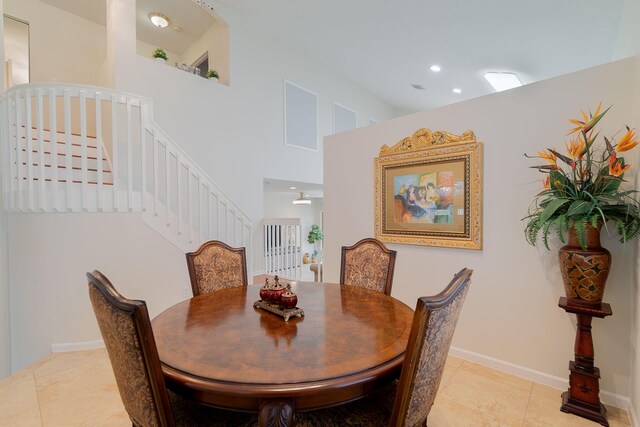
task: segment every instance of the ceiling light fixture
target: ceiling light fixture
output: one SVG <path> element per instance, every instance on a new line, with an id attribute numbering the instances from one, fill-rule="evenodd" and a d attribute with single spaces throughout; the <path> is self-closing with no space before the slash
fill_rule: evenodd
<path id="1" fill-rule="evenodd" d="M 439 72 L 441 71 L 441 67 L 438 65 L 432 65 L 430 68 L 431 71 L 435 72 Z"/>
<path id="2" fill-rule="evenodd" d="M 459 94 L 463 91 L 459 88 L 454 88 L 453 90 L 452 88 L 452 92 L 456 94 Z"/>
<path id="3" fill-rule="evenodd" d="M 294 186 L 292 186 L 288 188 L 291 190 L 296 190 L 296 187 Z"/>
<path id="4" fill-rule="evenodd" d="M 311 200 L 310 199 L 306 199 L 303 192 L 298 193 L 300 194 L 299 198 L 296 199 L 292 201 L 292 204 L 295 205 L 309 205 L 311 204 Z"/>
<path id="5" fill-rule="evenodd" d="M 515 73 L 507 72 L 487 72 L 484 76 L 487 81 L 492 85 L 496 92 L 500 92 L 506 90 L 522 86 L 523 84 Z"/>
<path id="6" fill-rule="evenodd" d="M 162 14 L 158 13 L 150 13 L 149 18 L 153 25 L 154 25 L 160 28 L 164 28 L 168 26 L 170 21 L 169 22 L 169 18 Z"/>

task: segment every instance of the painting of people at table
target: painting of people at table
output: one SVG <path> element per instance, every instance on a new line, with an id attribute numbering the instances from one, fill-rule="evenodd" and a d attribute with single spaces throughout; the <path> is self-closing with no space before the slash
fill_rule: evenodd
<path id="1" fill-rule="evenodd" d="M 458 188 L 463 183 L 454 183 L 454 173 L 450 171 L 442 171 L 420 174 L 399 175 L 394 177 L 394 218 L 397 223 L 435 223 L 452 224 L 454 220 L 454 188 Z"/>

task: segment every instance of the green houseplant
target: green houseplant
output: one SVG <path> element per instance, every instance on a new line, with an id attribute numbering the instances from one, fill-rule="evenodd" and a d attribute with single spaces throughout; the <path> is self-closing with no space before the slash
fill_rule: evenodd
<path id="1" fill-rule="evenodd" d="M 163 49 L 159 48 L 157 48 L 153 51 L 152 56 L 153 58 L 160 59 L 167 61 L 168 57 L 166 53 Z"/>
<path id="2" fill-rule="evenodd" d="M 586 237 L 587 225 L 597 227 L 599 223 L 605 224 L 609 221 L 615 225 L 623 243 L 640 235 L 640 212 L 638 200 L 634 196 L 637 190 L 626 190 L 620 186 L 624 179 L 624 173 L 631 167 L 619 154 L 630 150 L 638 144 L 637 136 L 634 130 L 627 127 L 627 132 L 616 142 L 603 136 L 604 146 L 598 150 L 594 144 L 599 135 L 595 130 L 595 126 L 611 107 L 600 113 L 601 103 L 594 114 L 583 114 L 582 120 L 569 119 L 576 127 L 571 130 L 569 134 L 579 134 L 566 144 L 567 156 L 552 148 L 538 152 L 538 156 L 528 156 L 545 160 L 548 164 L 532 166 L 547 176 L 543 181 L 544 189 L 535 197 L 527 216 L 523 219 L 526 223 L 525 232 L 527 241 L 534 246 L 541 231 L 544 246 L 549 250 L 548 239 L 554 230 L 564 244 L 564 235 L 574 226 L 581 248 L 587 250 Z"/>
<path id="3" fill-rule="evenodd" d="M 599 135 L 594 128 L 611 107 L 601 112 L 601 103 L 593 114 L 582 113 L 582 119 L 569 119 L 575 126 L 567 135 L 577 135 L 565 143 L 567 156 L 552 147 L 535 155 L 526 157 L 543 159 L 546 164 L 532 166 L 545 175 L 542 191 L 536 195 L 525 218 L 525 235 L 528 242 L 535 245 L 540 234 L 545 247 L 549 250 L 549 237 L 554 231 L 562 243 L 568 243 L 559 250 L 560 267 L 567 296 L 572 303 L 593 305 L 600 304 L 611 262 L 611 256 L 608 250 L 600 246 L 600 229 L 610 223 L 614 225 L 620 237 L 620 241 L 624 243 L 640 235 L 640 206 L 634 189 L 625 189 L 623 185 L 625 172 L 631 168 L 621 155 L 635 147 L 638 143 L 636 132 L 628 127 L 623 135 L 616 141 L 603 136 L 603 144 L 596 145 Z"/>
<path id="4" fill-rule="evenodd" d="M 323 231 L 318 225 L 314 224 L 315 225 L 312 225 L 307 239 L 309 244 L 314 244 L 314 256 L 316 256 L 318 252 L 318 251 L 315 247 L 316 242 L 322 241 L 324 237 L 324 233 Z"/>
<path id="5" fill-rule="evenodd" d="M 219 73 L 215 70 L 208 70 L 207 74 L 207 78 L 212 79 L 219 79 Z"/>

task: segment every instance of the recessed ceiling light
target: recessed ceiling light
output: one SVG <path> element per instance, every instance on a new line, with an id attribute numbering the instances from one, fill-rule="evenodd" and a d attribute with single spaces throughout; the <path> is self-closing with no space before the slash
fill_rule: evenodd
<path id="1" fill-rule="evenodd" d="M 435 72 L 439 72 L 441 71 L 441 67 L 438 65 L 432 65 L 430 68 L 431 71 Z"/>
<path id="2" fill-rule="evenodd" d="M 516 74 L 508 72 L 487 72 L 484 76 L 487 81 L 492 85 L 494 89 L 498 92 L 522 86 L 522 83 Z"/>
<path id="3" fill-rule="evenodd" d="M 164 28 L 168 26 L 169 24 L 169 18 L 162 14 L 158 13 L 150 13 L 149 18 L 153 25 L 154 25 L 160 28 Z"/>
<path id="4" fill-rule="evenodd" d="M 419 84 L 414 84 L 416 83 L 410 85 L 412 86 L 412 87 L 417 90 L 425 90 L 425 87 Z"/>
<path id="5" fill-rule="evenodd" d="M 305 197 L 303 192 L 298 193 L 300 194 L 299 198 L 296 199 L 292 201 L 292 204 L 295 205 L 309 205 L 311 204 L 311 200 L 306 198 Z"/>
<path id="6" fill-rule="evenodd" d="M 291 190 L 296 190 L 296 187 L 294 186 L 292 186 L 288 188 Z"/>
<path id="7" fill-rule="evenodd" d="M 463 91 L 459 88 L 454 88 L 453 90 L 452 88 L 452 92 L 456 94 L 459 94 Z"/>

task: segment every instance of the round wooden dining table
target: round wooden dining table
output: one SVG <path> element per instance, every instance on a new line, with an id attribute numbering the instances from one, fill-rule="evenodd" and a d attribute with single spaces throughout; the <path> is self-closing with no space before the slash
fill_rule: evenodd
<path id="1" fill-rule="evenodd" d="M 292 282 L 292 290 L 298 294 L 298 306 L 304 310 L 304 317 L 292 317 L 287 321 L 277 315 L 252 306 L 259 298 L 259 286 L 245 286 L 217 291 L 197 296 L 168 308 L 153 320 L 152 326 L 165 378 L 170 389 L 183 396 L 217 407 L 235 410 L 258 411 L 261 426 L 291 424 L 296 410 L 316 409 L 344 403 L 361 397 L 397 377 L 401 369 L 413 318 L 413 310 L 403 303 L 387 295 L 353 286 L 324 283 Z"/>

